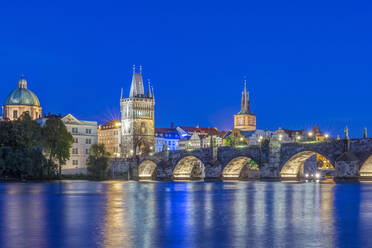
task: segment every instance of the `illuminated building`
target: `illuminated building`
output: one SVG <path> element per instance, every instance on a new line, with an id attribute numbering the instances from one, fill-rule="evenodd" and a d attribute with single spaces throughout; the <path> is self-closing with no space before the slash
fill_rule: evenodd
<path id="1" fill-rule="evenodd" d="M 168 147 L 166 148 L 171 151 L 178 150 L 178 144 L 180 137 L 178 132 L 176 128 L 175 129 L 172 122 L 171 127 L 172 128 L 155 128 L 155 152 L 160 152 L 164 150 L 164 147 Z"/>
<path id="2" fill-rule="evenodd" d="M 109 155 L 112 157 L 120 157 L 121 132 L 121 124 L 120 120 L 113 120 L 115 121 L 110 121 L 101 126 L 99 126 L 98 131 L 98 144 L 104 144 L 106 151 L 111 154 Z"/>
<path id="3" fill-rule="evenodd" d="M 14 120 L 18 119 L 22 114 L 26 113 L 34 120 L 40 118 L 42 115 L 42 109 L 40 105 L 39 99 L 37 97 L 32 91 L 27 88 L 27 82 L 22 76 L 18 83 L 18 87 L 10 93 L 7 97 L 4 105 L 2 108 L 3 119 Z"/>
<path id="4" fill-rule="evenodd" d="M 194 127 L 180 126 L 177 129 L 181 137 L 179 144 L 179 150 L 188 149 L 192 149 L 205 148 L 210 147 L 211 143 L 211 138 L 217 147 L 222 145 L 222 138 L 225 132 L 221 132 L 216 128 L 201 128 L 198 126 Z"/>
<path id="5" fill-rule="evenodd" d="M 154 109 L 155 102 L 153 90 L 149 83 L 147 94 L 145 94 L 142 76 L 142 69 L 140 66 L 140 71 L 136 72 L 135 66 L 133 66 L 133 74 L 129 97 L 125 98 L 121 96 L 120 104 L 121 108 L 121 129 L 122 133 L 121 144 L 121 153 L 122 157 L 132 157 L 135 155 L 140 155 L 147 154 L 153 150 L 155 145 Z"/>
<path id="6" fill-rule="evenodd" d="M 252 114 L 250 107 L 249 93 L 246 88 L 246 80 L 244 83 L 244 89 L 242 93 L 241 102 L 241 109 L 239 113 L 235 115 L 234 116 L 234 129 L 237 129 L 245 131 L 252 131 L 256 130 L 256 115 Z"/>
<path id="7" fill-rule="evenodd" d="M 74 142 L 70 151 L 70 158 L 62 168 L 62 174 L 78 174 L 83 173 L 84 175 L 87 171 L 87 160 L 89 156 L 89 150 L 92 145 L 97 143 L 97 122 L 93 121 L 83 121 L 79 120 L 72 115 L 69 114 L 62 118 L 62 119 L 68 131 L 70 132 L 74 139 Z"/>

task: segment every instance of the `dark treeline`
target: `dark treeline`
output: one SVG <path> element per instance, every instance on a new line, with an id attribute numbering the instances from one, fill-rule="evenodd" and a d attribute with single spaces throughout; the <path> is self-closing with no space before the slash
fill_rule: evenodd
<path id="1" fill-rule="evenodd" d="M 61 173 L 61 166 L 71 157 L 69 152 L 73 142 L 73 138 L 66 128 L 61 119 L 56 116 L 48 119 L 42 128 L 38 122 L 31 120 L 29 115 L 25 114 L 15 121 L 6 121 L 0 122 L 0 178 L 5 179 L 45 179 L 54 178 Z"/>

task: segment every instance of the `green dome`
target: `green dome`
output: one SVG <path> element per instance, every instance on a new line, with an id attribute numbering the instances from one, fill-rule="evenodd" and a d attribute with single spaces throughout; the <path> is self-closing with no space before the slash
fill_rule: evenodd
<path id="1" fill-rule="evenodd" d="M 40 106 L 40 103 L 37 97 L 33 92 L 28 89 L 27 88 L 27 82 L 23 78 L 18 82 L 19 86 L 19 87 L 11 92 L 6 99 L 5 104 L 6 105 L 23 105 L 36 106 Z"/>

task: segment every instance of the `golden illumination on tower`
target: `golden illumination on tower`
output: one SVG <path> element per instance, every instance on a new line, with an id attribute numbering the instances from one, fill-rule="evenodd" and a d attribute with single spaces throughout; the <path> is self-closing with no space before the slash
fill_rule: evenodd
<path id="1" fill-rule="evenodd" d="M 241 110 L 238 114 L 234 115 L 234 128 L 237 129 L 245 131 L 255 131 L 256 129 L 256 115 L 252 114 L 250 107 L 249 93 L 246 88 L 246 79 L 244 82 L 244 89 L 242 93 L 241 104 Z"/>

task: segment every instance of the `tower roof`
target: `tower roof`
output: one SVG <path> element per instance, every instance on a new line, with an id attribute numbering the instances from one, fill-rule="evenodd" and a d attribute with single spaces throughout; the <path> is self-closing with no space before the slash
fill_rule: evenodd
<path id="1" fill-rule="evenodd" d="M 130 97 L 143 96 L 144 94 L 144 89 L 142 76 L 141 72 L 139 73 L 135 72 L 135 68 L 134 68 L 131 85 L 130 92 Z"/>
<path id="2" fill-rule="evenodd" d="M 241 111 L 237 114 L 252 114 L 251 110 L 250 109 L 249 92 L 247 91 L 246 84 L 246 80 L 244 80 L 244 88 L 242 93 L 241 104 Z"/>
<path id="3" fill-rule="evenodd" d="M 7 97 L 5 103 L 5 105 L 23 105 L 36 106 L 40 106 L 40 103 L 38 98 L 37 97 L 31 90 L 27 89 L 27 81 L 22 77 L 18 82 L 18 88 L 17 88 L 10 93 Z"/>

